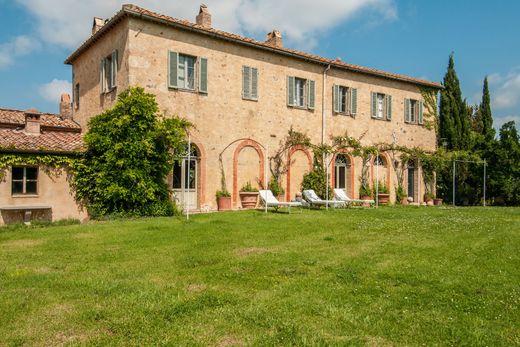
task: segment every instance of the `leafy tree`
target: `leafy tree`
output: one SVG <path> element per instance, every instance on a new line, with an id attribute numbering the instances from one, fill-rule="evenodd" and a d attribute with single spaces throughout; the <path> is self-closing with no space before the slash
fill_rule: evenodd
<path id="1" fill-rule="evenodd" d="M 506 123 L 501 127 L 499 145 L 496 151 L 496 157 L 497 157 L 494 175 L 492 177 L 494 186 L 498 186 L 499 198 L 498 203 L 504 203 L 508 205 L 516 205 L 520 204 L 520 139 L 514 121 L 511 121 Z"/>
<path id="2" fill-rule="evenodd" d="M 185 148 L 185 140 L 190 123 L 177 117 L 166 119 L 157 116 L 159 110 L 154 95 L 146 93 L 142 87 L 133 87 L 121 93 L 115 106 L 90 120 L 88 132 L 85 136 L 86 152 L 81 162 L 76 166 L 75 185 L 77 198 L 84 203 L 94 218 L 112 214 L 143 216 L 154 216 L 173 215 L 174 207 L 170 199 L 165 177 L 171 172 L 175 153 L 181 153 Z"/>

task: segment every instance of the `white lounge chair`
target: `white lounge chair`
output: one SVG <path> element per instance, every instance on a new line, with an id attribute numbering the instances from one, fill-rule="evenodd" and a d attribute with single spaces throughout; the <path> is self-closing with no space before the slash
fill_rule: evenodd
<path id="1" fill-rule="evenodd" d="M 341 207 L 345 205 L 345 201 L 331 200 L 323 200 L 317 196 L 317 194 L 313 191 L 315 190 L 304 190 L 303 193 L 304 198 L 309 202 L 311 206 L 318 206 L 318 207 L 327 205 L 333 207 Z"/>
<path id="2" fill-rule="evenodd" d="M 281 207 L 288 207 L 290 214 L 290 208 L 293 207 L 302 207 L 302 203 L 300 202 L 279 202 L 270 190 L 260 190 L 259 193 L 260 198 L 263 205 L 268 207 L 272 207 L 276 210 Z"/>
<path id="3" fill-rule="evenodd" d="M 375 204 L 375 200 L 370 200 L 352 199 L 349 197 L 343 189 L 334 189 L 335 200 L 336 199 L 340 201 L 344 201 L 347 206 L 349 206 L 352 204 L 364 204 L 368 203 L 371 204 Z"/>

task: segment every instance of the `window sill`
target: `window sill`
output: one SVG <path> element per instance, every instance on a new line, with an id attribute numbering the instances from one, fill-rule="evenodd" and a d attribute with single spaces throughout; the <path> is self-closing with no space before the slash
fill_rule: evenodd
<path id="1" fill-rule="evenodd" d="M 301 110 L 304 110 L 312 112 L 314 112 L 314 109 L 313 108 L 309 108 L 305 106 L 294 106 L 288 105 L 289 109 L 290 108 Z"/>
<path id="2" fill-rule="evenodd" d="M 247 101 L 258 102 L 258 98 L 255 99 L 253 98 L 242 97 L 242 100 Z"/>
<path id="3" fill-rule="evenodd" d="M 389 122 L 393 119 L 389 119 L 382 117 L 384 118 L 381 118 L 371 117 L 372 120 L 383 121 L 387 121 Z"/>
<path id="4" fill-rule="evenodd" d="M 11 197 L 14 198 L 37 198 L 40 196 L 37 194 L 12 194 Z"/>

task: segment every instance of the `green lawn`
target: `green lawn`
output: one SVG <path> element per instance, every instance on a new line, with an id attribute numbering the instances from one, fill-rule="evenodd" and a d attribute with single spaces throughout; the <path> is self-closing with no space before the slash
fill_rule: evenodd
<path id="1" fill-rule="evenodd" d="M 165 218 L 34 228 L 0 228 L 0 345 L 210 345 L 223 346 L 246 345 L 324 345 L 414 346 L 425 345 L 507 346 L 520 345 L 520 208 L 392 208 L 308 212 L 290 214 L 249 212 L 196 215 L 189 221 Z"/>

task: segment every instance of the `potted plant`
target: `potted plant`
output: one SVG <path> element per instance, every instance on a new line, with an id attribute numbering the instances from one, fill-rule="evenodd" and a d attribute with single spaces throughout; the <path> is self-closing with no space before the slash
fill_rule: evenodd
<path id="1" fill-rule="evenodd" d="M 285 192 L 283 188 L 279 183 L 277 179 L 273 176 L 272 176 L 268 186 L 268 189 L 272 192 L 274 196 L 276 196 L 279 201 L 283 201 L 285 200 L 284 197 Z"/>
<path id="2" fill-rule="evenodd" d="M 406 194 L 402 185 L 398 185 L 398 186 L 396 189 L 396 202 L 399 203 L 404 206 L 408 205 L 408 199 L 407 194 Z"/>
<path id="3" fill-rule="evenodd" d="M 389 203 L 390 197 L 389 191 L 384 181 L 378 181 L 377 187 L 377 191 L 378 203 L 381 204 L 385 205 Z M 374 197 L 376 193 L 376 186 L 374 183 L 373 187 L 374 191 Z"/>
<path id="4" fill-rule="evenodd" d="M 242 208 L 247 209 L 251 209 L 256 207 L 259 193 L 258 194 L 258 189 L 254 188 L 251 184 L 252 183 L 248 181 L 240 190 L 240 197 Z"/>
<path id="5" fill-rule="evenodd" d="M 370 187 L 367 186 L 362 184 L 359 189 L 359 196 L 361 200 L 365 200 L 368 202 L 364 203 L 363 202 L 363 207 L 370 207 L 370 203 L 367 201 L 372 200 L 372 192 L 370 188 Z"/>
<path id="6" fill-rule="evenodd" d="M 224 211 L 231 210 L 231 195 L 227 190 L 221 190 L 223 191 L 218 191 L 217 190 L 216 195 L 218 210 L 220 211 Z"/>
<path id="7" fill-rule="evenodd" d="M 431 205 L 429 204 L 433 205 L 435 196 L 434 194 L 430 192 L 426 192 L 424 195 L 424 200 L 427 204 Z"/>
<path id="8" fill-rule="evenodd" d="M 436 196 L 433 200 L 435 206 L 440 206 L 442 205 L 443 199 L 441 198 L 436 198 Z"/>

